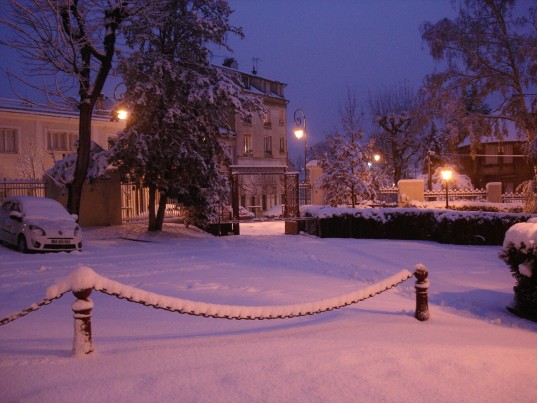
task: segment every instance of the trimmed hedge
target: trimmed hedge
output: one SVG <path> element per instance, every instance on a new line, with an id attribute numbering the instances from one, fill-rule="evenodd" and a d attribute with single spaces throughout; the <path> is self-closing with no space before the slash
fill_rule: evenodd
<path id="1" fill-rule="evenodd" d="M 347 209 L 343 212 L 326 216 L 312 212 L 306 214 L 318 218 L 307 222 L 305 232 L 324 238 L 336 237 L 345 238 L 390 239 L 415 240 L 429 240 L 443 243 L 485 245 L 502 245 L 506 231 L 513 225 L 520 222 L 524 222 L 535 215 L 519 213 L 473 212 L 421 209 L 396 208 L 387 208 L 383 209 L 360 209 L 351 211 Z"/>

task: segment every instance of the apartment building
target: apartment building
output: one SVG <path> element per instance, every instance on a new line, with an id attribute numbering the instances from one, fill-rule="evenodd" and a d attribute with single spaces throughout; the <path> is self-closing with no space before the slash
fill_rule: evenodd
<path id="1" fill-rule="evenodd" d="M 266 114 L 262 117 L 255 115 L 248 119 L 241 119 L 239 115 L 234 116 L 232 127 L 236 134 L 232 147 L 232 159 L 231 172 L 237 174 L 239 204 L 257 214 L 283 202 L 284 184 L 283 174 L 287 171 L 288 159 L 287 128 L 286 112 L 287 102 L 284 95 L 284 83 L 258 76 L 255 72 L 247 73 L 239 71 L 237 64 L 233 59 L 226 59 L 223 67 L 230 73 L 239 75 L 246 93 L 262 97 L 267 110 Z"/>
<path id="2" fill-rule="evenodd" d="M 0 99 L 0 178 L 19 179 L 37 179 L 42 177 L 43 173 L 54 165 L 54 161 L 76 151 L 75 143 L 78 138 L 78 128 L 79 116 L 77 110 L 60 112 L 46 107 L 28 104 L 18 100 Z M 93 117 L 92 124 L 92 140 L 102 147 L 107 148 L 108 139 L 113 136 L 124 127 L 124 122 L 118 121 L 111 121 L 110 110 L 106 108 L 107 103 L 100 103 Z"/>

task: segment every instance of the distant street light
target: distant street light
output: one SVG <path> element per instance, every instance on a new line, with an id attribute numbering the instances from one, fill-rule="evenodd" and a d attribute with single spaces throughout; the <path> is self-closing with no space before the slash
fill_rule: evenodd
<path id="1" fill-rule="evenodd" d="M 297 109 L 294 113 L 294 121 L 297 127 L 294 131 L 296 138 L 300 140 L 304 137 L 304 182 L 307 183 L 309 182 L 307 170 L 306 166 L 307 160 L 307 128 L 306 117 L 302 109 Z"/>
<path id="2" fill-rule="evenodd" d="M 375 154 L 374 156 L 374 160 L 375 162 L 379 162 L 381 158 L 380 154 Z"/>
<path id="3" fill-rule="evenodd" d="M 449 200 L 448 191 L 448 182 L 451 180 L 453 172 L 452 171 L 450 168 L 444 168 L 441 172 L 442 179 L 445 180 L 446 196 L 446 209 L 450 208 L 449 207 L 448 198 Z"/>

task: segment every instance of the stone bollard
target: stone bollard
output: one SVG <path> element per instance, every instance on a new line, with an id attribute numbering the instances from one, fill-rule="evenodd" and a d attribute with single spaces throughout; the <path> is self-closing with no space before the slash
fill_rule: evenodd
<path id="1" fill-rule="evenodd" d="M 428 296 L 429 280 L 427 279 L 428 275 L 428 271 L 425 266 L 421 264 L 416 264 L 415 269 L 414 275 L 416 278 L 416 282 L 415 286 L 416 292 L 416 307 L 415 318 L 420 321 L 425 321 L 429 319 Z"/>
<path id="2" fill-rule="evenodd" d="M 73 291 L 73 293 L 77 299 L 72 305 L 72 309 L 74 313 L 74 329 L 73 352 L 73 356 L 79 356 L 91 353 L 94 349 L 93 348 L 91 329 L 91 317 L 93 305 L 93 301 L 88 298 L 92 291 L 92 289 L 85 289 L 78 291 Z"/>

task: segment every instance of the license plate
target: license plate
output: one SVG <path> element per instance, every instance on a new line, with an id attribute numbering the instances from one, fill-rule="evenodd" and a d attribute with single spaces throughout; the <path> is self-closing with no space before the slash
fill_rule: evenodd
<path id="1" fill-rule="evenodd" d="M 69 244 L 72 242 L 68 239 L 52 239 L 51 242 L 53 244 Z"/>

